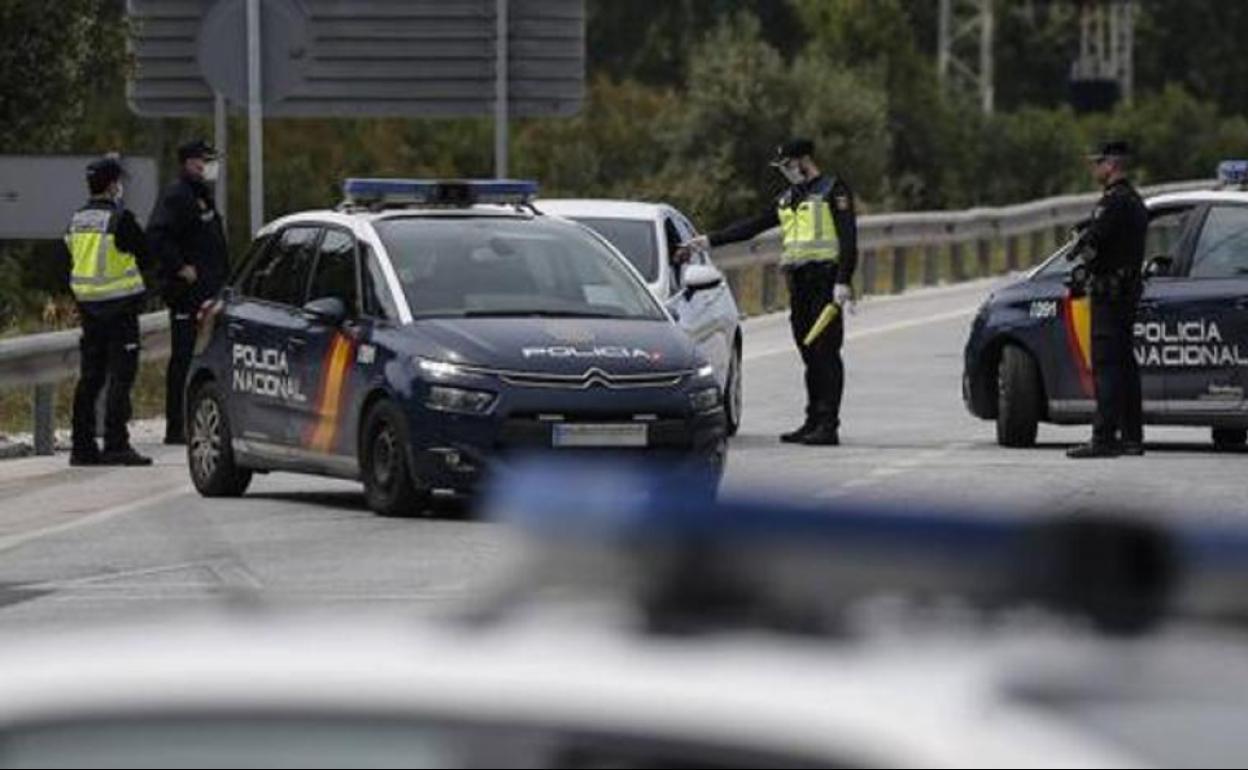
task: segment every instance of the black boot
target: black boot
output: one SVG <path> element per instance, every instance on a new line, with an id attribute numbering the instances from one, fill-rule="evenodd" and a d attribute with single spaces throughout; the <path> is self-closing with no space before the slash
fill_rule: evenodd
<path id="1" fill-rule="evenodd" d="M 107 450 L 101 454 L 99 464 L 117 466 L 150 466 L 153 462 L 151 458 L 140 454 L 130 445 L 123 448 Z"/>
<path id="2" fill-rule="evenodd" d="M 815 429 L 815 424 L 808 419 L 804 424 L 795 430 L 785 433 L 780 436 L 780 441 L 784 443 L 802 443 L 808 434 Z"/>
<path id="3" fill-rule="evenodd" d="M 1118 445 L 1096 442 L 1094 441 L 1071 448 L 1067 452 L 1067 457 L 1073 459 L 1106 458 L 1112 458 L 1119 457 L 1123 452 Z"/>
<path id="4" fill-rule="evenodd" d="M 801 442 L 806 445 L 819 446 L 835 446 L 840 444 L 839 439 L 838 428 L 834 425 L 830 423 L 822 423 L 817 425 L 810 432 L 806 433 Z"/>
<path id="5" fill-rule="evenodd" d="M 1145 452 L 1143 441 L 1136 441 L 1128 440 L 1121 443 L 1121 454 L 1125 456 L 1143 456 Z"/>
<path id="6" fill-rule="evenodd" d="M 93 444 L 88 446 L 80 447 L 75 447 L 71 452 L 69 459 L 69 465 L 74 466 L 93 466 L 101 464 L 101 454 L 97 446 Z"/>

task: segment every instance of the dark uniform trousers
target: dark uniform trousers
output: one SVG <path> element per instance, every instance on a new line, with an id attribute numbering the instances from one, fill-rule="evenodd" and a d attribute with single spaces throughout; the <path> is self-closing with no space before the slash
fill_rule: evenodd
<path id="1" fill-rule="evenodd" d="M 809 347 L 802 343 L 827 305 L 832 302 L 838 273 L 836 263 L 818 262 L 784 270 L 790 297 L 790 325 L 805 367 L 805 384 L 807 396 L 806 416 L 808 424 L 839 427 L 839 415 L 844 385 L 844 368 L 841 353 L 844 335 L 843 315 L 839 311 L 835 318 Z"/>
<path id="2" fill-rule="evenodd" d="M 123 450 L 129 446 L 128 422 L 131 416 L 130 392 L 138 370 L 140 340 L 138 316 L 132 313 L 123 313 L 106 317 L 94 317 L 85 311 L 82 315 L 82 334 L 80 342 L 80 377 L 74 394 L 72 433 L 74 450 L 91 451 L 95 449 L 96 417 L 96 401 L 106 382 L 104 451 Z"/>
<path id="3" fill-rule="evenodd" d="M 166 432 L 169 437 L 184 437 L 184 410 L 185 386 L 193 353 L 197 331 L 196 322 L 196 311 L 174 308 L 169 311 L 171 323 L 171 352 L 166 374 Z"/>
<path id="4" fill-rule="evenodd" d="M 1111 445 L 1121 441 L 1140 443 L 1143 437 L 1142 396 L 1139 368 L 1134 353 L 1134 327 L 1137 303 L 1136 295 L 1093 295 L 1091 299 L 1092 329 L 1092 355 L 1097 407 L 1093 425 L 1093 443 Z"/>

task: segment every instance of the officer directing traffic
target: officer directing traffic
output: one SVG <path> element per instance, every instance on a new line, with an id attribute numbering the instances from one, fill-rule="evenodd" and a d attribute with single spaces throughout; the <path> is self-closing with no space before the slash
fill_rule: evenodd
<path id="1" fill-rule="evenodd" d="M 1134 355 L 1133 328 L 1142 287 L 1142 274 L 1148 218 L 1146 206 L 1125 175 L 1131 148 L 1123 141 L 1106 142 L 1091 158 L 1094 177 L 1105 189 L 1092 217 L 1084 223 L 1078 245 L 1070 255 L 1082 256 L 1088 272 L 1087 289 L 1091 303 L 1092 364 L 1096 395 L 1096 411 L 1091 442 L 1068 450 L 1071 459 L 1143 454 L 1142 393 L 1138 366 Z"/>
<path id="2" fill-rule="evenodd" d="M 210 185 L 218 177 L 218 152 L 203 140 L 195 140 L 178 147 L 180 177 L 163 191 L 153 211 L 149 228 L 153 251 L 160 260 L 165 301 L 169 308 L 171 324 L 171 355 L 167 369 L 166 390 L 166 432 L 164 444 L 185 444 L 183 403 L 185 382 L 193 351 L 196 332 L 196 314 L 201 304 L 214 296 L 223 286 L 228 274 L 228 252 L 225 234 Z"/>
<path id="3" fill-rule="evenodd" d="M 80 346 L 80 374 L 73 400 L 71 465 L 150 465 L 152 461 L 134 450 L 130 443 L 127 424 L 131 416 L 131 391 L 138 369 L 140 342 L 139 318 L 146 292 L 142 273 L 152 270 L 145 234 L 132 213 L 124 207 L 124 169 L 116 156 L 107 156 L 89 164 L 85 174 L 90 197 L 87 203 L 73 215 L 65 238 L 68 284 L 78 306 L 82 327 Z M 102 453 L 96 441 L 96 402 L 106 383 L 104 447 Z"/>
<path id="4" fill-rule="evenodd" d="M 774 204 L 757 216 L 695 239 L 686 246 L 701 248 L 746 240 L 779 225 L 783 244 L 781 263 L 790 295 L 790 324 L 805 367 L 806 417 L 801 427 L 780 437 L 783 442 L 813 445 L 839 445 L 839 417 L 845 374 L 841 354 L 844 333 L 843 310 L 853 299 L 851 284 L 857 261 L 857 235 L 853 195 L 844 180 L 823 174 L 813 159 L 814 145 L 809 139 L 794 139 L 778 147 L 773 164 L 790 185 Z"/>

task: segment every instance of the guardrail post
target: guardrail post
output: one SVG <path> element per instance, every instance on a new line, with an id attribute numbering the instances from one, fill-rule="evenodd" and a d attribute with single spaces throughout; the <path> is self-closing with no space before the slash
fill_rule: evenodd
<path id="1" fill-rule="evenodd" d="M 985 239 L 977 240 L 976 247 L 977 257 L 978 277 L 984 277 L 992 274 L 991 258 L 992 246 L 991 242 Z"/>
<path id="2" fill-rule="evenodd" d="M 907 262 L 908 250 L 904 247 L 899 246 L 892 249 L 893 262 L 892 293 L 897 294 L 904 292 L 908 283 L 907 276 Z"/>
<path id="3" fill-rule="evenodd" d="M 777 305 L 777 297 L 778 289 L 777 285 L 779 278 L 778 266 L 773 264 L 764 264 L 762 267 L 762 288 L 761 307 L 763 312 L 769 312 L 775 309 Z"/>
<path id="4" fill-rule="evenodd" d="M 933 286 L 937 284 L 939 279 L 938 263 L 939 259 L 939 249 L 936 245 L 928 244 L 923 248 L 923 284 L 926 286 Z"/>
<path id="5" fill-rule="evenodd" d="M 1045 254 L 1043 239 L 1043 233 L 1040 229 L 1030 233 L 1030 261 L 1032 265 L 1040 264 Z"/>
<path id="6" fill-rule="evenodd" d="M 34 450 L 36 455 L 53 455 L 55 447 L 55 428 L 54 411 L 56 386 L 52 384 L 40 384 L 35 386 L 33 402 L 34 436 Z"/>
<path id="7" fill-rule="evenodd" d="M 1007 271 L 1012 272 L 1017 271 L 1020 267 L 1020 248 L 1019 237 L 1015 235 L 1011 235 L 1006 238 L 1006 251 Z"/>
<path id="8" fill-rule="evenodd" d="M 876 250 L 867 250 L 863 253 L 862 288 L 862 297 L 876 292 L 877 285 L 878 257 Z"/>
<path id="9" fill-rule="evenodd" d="M 951 273 L 951 278 L 953 282 L 962 282 L 966 280 L 966 274 L 964 260 L 965 245 L 961 242 L 953 242 L 950 247 Z"/>

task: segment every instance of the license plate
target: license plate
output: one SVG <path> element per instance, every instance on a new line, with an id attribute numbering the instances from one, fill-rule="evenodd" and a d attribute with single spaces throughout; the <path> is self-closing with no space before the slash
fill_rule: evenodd
<path id="1" fill-rule="evenodd" d="M 647 424 L 555 424 L 553 428 L 552 440 L 554 448 L 597 447 L 646 447 L 648 440 Z"/>

